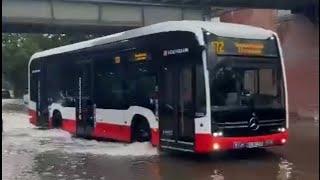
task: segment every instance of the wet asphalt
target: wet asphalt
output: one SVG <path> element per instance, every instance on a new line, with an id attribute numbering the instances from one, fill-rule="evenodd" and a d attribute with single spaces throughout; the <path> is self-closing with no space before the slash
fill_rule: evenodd
<path id="1" fill-rule="evenodd" d="M 308 119 L 297 119 L 291 118 L 288 143 L 283 146 L 261 149 L 254 149 L 212 153 L 208 155 L 198 155 L 186 153 L 161 152 L 147 143 L 137 143 L 129 144 L 81 139 L 73 137 L 66 132 L 59 129 L 41 130 L 29 124 L 27 112 L 21 100 L 2 100 L 3 131 L 2 136 L 2 180 L 25 180 L 32 179 L 39 180 L 68 179 L 126 180 L 184 180 L 188 179 L 197 180 L 314 180 L 319 179 L 319 122 Z"/>

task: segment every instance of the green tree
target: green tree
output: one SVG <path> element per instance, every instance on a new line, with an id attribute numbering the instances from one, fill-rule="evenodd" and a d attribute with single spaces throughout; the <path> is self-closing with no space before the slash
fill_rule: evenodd
<path id="1" fill-rule="evenodd" d="M 94 38 L 98 35 L 76 34 L 28 34 L 6 33 L 2 33 L 2 87 L 8 88 L 5 82 L 9 82 L 9 83 L 13 89 L 15 97 L 21 97 L 23 94 L 23 92 L 27 86 L 27 81 L 28 73 L 27 75 L 28 64 L 30 57 L 36 52 L 37 52 L 52 48 L 81 41 Z"/>

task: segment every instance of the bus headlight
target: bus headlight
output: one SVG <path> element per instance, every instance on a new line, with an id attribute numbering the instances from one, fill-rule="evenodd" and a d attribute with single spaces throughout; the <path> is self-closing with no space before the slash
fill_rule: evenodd
<path id="1" fill-rule="evenodd" d="M 284 128 L 278 128 L 278 131 L 281 132 L 285 132 L 286 129 Z"/>
<path id="2" fill-rule="evenodd" d="M 286 139 L 284 137 L 282 140 L 281 138 L 281 143 L 284 144 L 286 143 Z"/>
<path id="3" fill-rule="evenodd" d="M 214 132 L 213 135 L 215 137 L 219 137 L 223 136 L 223 132 Z"/>
<path id="4" fill-rule="evenodd" d="M 214 143 L 213 146 L 213 150 L 217 150 L 216 151 L 220 149 L 220 147 L 219 143 Z"/>

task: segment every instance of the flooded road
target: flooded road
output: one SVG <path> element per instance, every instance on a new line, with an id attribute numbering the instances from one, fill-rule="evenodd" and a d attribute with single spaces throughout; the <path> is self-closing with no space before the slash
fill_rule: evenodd
<path id="1" fill-rule="evenodd" d="M 65 179 L 120 180 L 124 179 L 133 180 L 183 180 L 187 179 L 198 180 L 278 180 L 308 180 L 319 179 L 319 123 L 312 120 L 294 120 L 290 121 L 289 141 L 285 146 L 262 149 L 224 152 L 216 153 L 209 155 L 197 155 L 182 153 L 171 153 L 159 152 L 148 143 L 139 143 L 127 144 L 111 142 L 102 142 L 75 138 L 65 131 L 55 129 L 47 130 L 40 130 L 29 124 L 26 110 L 21 100 L 2 100 L 2 112 L 4 131 L 2 135 L 2 179 L 8 180 L 15 179 L 21 180 L 32 179 L 38 180 Z"/>

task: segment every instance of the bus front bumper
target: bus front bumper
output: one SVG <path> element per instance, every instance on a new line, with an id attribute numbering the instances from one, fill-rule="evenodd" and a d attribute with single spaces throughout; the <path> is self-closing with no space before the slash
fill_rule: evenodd
<path id="1" fill-rule="evenodd" d="M 281 132 L 273 134 L 267 135 L 256 136 L 246 137 L 215 137 L 211 134 L 196 134 L 195 141 L 195 152 L 198 153 L 206 153 L 220 151 L 235 149 L 252 148 L 261 147 L 274 146 L 283 145 L 287 142 L 288 138 L 288 133 L 286 130 L 285 132 Z"/>

